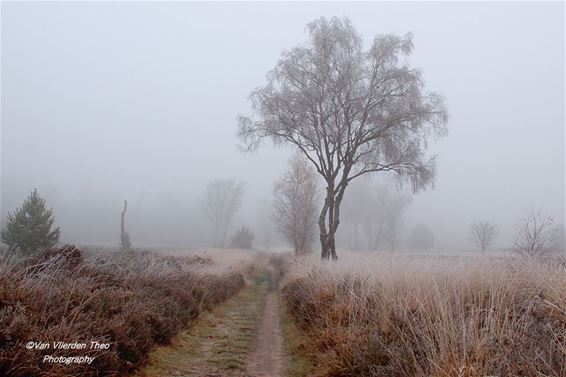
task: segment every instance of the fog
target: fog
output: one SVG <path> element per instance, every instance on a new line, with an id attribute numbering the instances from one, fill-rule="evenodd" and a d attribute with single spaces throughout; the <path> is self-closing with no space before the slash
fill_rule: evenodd
<path id="1" fill-rule="evenodd" d="M 564 3 L 189 3 L 1 3 L 1 215 L 3 221 L 35 187 L 54 209 L 56 222 L 62 229 L 62 241 L 117 245 L 119 241 L 120 213 L 124 198 L 129 202 L 127 225 L 134 246 L 200 247 L 208 244 L 208 226 L 200 204 L 207 184 L 215 178 L 232 178 L 245 184 L 245 197 L 233 226 L 250 225 L 260 246 L 284 245 L 269 230 L 273 182 L 282 174 L 293 151 L 291 147 L 275 148 L 269 143 L 250 155 L 237 150 L 237 116 L 252 111 L 247 97 L 254 88 L 265 84 L 265 74 L 275 66 L 282 51 L 307 40 L 305 25 L 318 17 L 347 16 L 368 45 L 376 34 L 413 32 L 415 48 L 409 62 L 422 71 L 428 89 L 444 95 L 449 115 L 448 136 L 430 144 L 429 153 L 438 155 L 438 171 L 434 189 L 416 194 L 405 215 L 403 229 L 423 221 L 434 233 L 438 249 L 473 249 L 467 239 L 471 221 L 488 219 L 499 226 L 498 248 L 510 245 L 516 221 L 532 206 L 552 216 L 557 224 L 564 223 L 565 184 Z"/>

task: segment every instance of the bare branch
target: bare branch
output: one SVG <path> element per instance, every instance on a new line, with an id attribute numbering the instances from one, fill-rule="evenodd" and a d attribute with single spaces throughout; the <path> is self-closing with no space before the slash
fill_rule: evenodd
<path id="1" fill-rule="evenodd" d="M 348 19 L 322 18 L 307 25 L 310 37 L 308 42 L 283 53 L 277 65 L 267 76 L 267 84 L 253 91 L 250 97 L 256 118 L 240 117 L 238 134 L 244 151 L 256 150 L 263 139 L 271 139 L 275 144 L 288 143 L 295 145 L 315 167 L 327 183 L 327 196 L 320 215 L 321 242 L 330 246 L 334 256 L 334 235 L 339 223 L 340 203 L 349 182 L 362 175 L 382 171 L 393 171 L 401 182 L 409 182 L 414 192 L 432 184 L 435 173 L 435 159 L 425 155 L 428 138 L 442 136 L 446 133 L 447 113 L 442 99 L 438 94 L 426 92 L 420 72 L 406 65 L 402 58 L 411 53 L 413 47 L 411 34 L 400 37 L 393 35 L 377 35 L 368 51 L 363 51 L 362 41 Z"/>

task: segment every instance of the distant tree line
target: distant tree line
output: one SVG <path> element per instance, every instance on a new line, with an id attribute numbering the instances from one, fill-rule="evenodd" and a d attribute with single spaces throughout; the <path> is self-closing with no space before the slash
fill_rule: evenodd
<path id="1" fill-rule="evenodd" d="M 354 250 L 396 250 L 401 244 L 400 237 L 403 214 L 412 198 L 410 194 L 398 190 L 392 182 L 373 183 L 368 180 L 359 180 L 353 184 L 348 196 L 344 198 L 343 217 L 348 248 Z M 273 194 L 272 220 L 283 239 L 291 245 L 296 255 L 303 255 L 312 251 L 312 246 L 316 237 L 317 213 L 321 205 L 317 175 L 311 165 L 300 155 L 295 155 L 281 177 L 274 183 Z M 0 232 L 0 241 L 11 250 L 15 250 L 26 256 L 39 250 L 55 246 L 60 241 L 61 229 L 54 225 L 55 219 L 53 211 L 35 188 L 18 209 L 8 215 L 5 225 Z M 249 227 L 241 226 L 227 239 L 237 212 L 241 207 L 243 194 L 243 184 L 232 180 L 214 180 L 205 189 L 203 208 L 210 225 L 211 233 L 211 244 L 220 248 L 229 247 L 243 249 L 252 249 L 255 235 Z M 554 219 L 541 212 L 530 209 L 516 224 L 511 250 L 524 257 L 537 258 L 566 250 L 564 225 L 555 226 Z M 499 233 L 498 228 L 494 223 L 485 220 L 471 223 L 468 240 L 484 254 L 493 246 Z M 425 223 L 417 223 L 406 236 L 405 247 L 417 251 L 431 250 L 435 245 L 435 236 Z M 120 219 L 120 248 L 125 251 L 131 250 L 130 236 L 126 229 L 126 215 L 128 204 L 125 200 Z"/>

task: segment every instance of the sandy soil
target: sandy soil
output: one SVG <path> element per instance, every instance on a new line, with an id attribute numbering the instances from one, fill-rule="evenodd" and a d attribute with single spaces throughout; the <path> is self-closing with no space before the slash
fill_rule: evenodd
<path id="1" fill-rule="evenodd" d="M 247 368 L 247 375 L 250 377 L 282 377 L 284 372 L 285 358 L 283 347 L 283 341 L 279 313 L 279 299 L 276 291 L 272 291 L 267 295 L 263 315 L 256 339 L 255 349 L 248 359 Z"/>

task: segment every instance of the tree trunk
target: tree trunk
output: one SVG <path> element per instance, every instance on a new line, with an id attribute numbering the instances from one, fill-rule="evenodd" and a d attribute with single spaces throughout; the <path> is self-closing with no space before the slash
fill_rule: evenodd
<path id="1" fill-rule="evenodd" d="M 321 260 L 328 260 L 332 254 L 331 250 L 334 246 L 334 255 L 335 253 L 335 246 L 331 245 L 331 239 L 330 234 L 332 230 L 331 224 L 329 224 L 328 231 L 326 226 L 327 216 L 330 210 L 333 205 L 334 201 L 333 185 L 329 184 L 327 188 L 327 192 L 324 204 L 321 211 L 318 224 L 319 224 L 320 235 L 321 249 Z"/>
<path id="2" fill-rule="evenodd" d="M 121 229 L 120 238 L 121 242 L 120 243 L 122 250 L 127 251 L 129 251 L 131 247 L 131 243 L 129 238 L 129 234 L 126 232 L 125 227 L 125 217 L 127 209 L 127 202 L 125 199 L 124 204 L 124 208 L 122 212 L 121 213 Z"/>
<path id="3" fill-rule="evenodd" d="M 124 208 L 122 212 L 121 213 L 121 240 L 122 244 L 124 243 L 125 235 L 125 216 L 127 208 L 127 202 L 125 199 L 124 204 Z"/>
<path id="4" fill-rule="evenodd" d="M 326 219 L 326 215 L 324 209 L 319 219 L 320 236 L 321 248 L 321 260 L 329 260 L 331 253 L 330 249 L 331 249 L 329 234 L 326 229 L 326 225 L 325 223 Z"/>
<path id="5" fill-rule="evenodd" d="M 326 260 L 330 259 L 337 260 L 338 258 L 336 253 L 335 236 L 339 223 L 340 206 L 343 196 L 344 190 L 346 185 L 344 183 L 337 194 L 334 191 L 334 184 L 329 184 L 327 188 L 327 192 L 324 204 L 319 217 L 319 223 L 321 247 L 321 259 Z M 326 226 L 328 220 L 328 230 Z"/>
<path id="6" fill-rule="evenodd" d="M 335 235 L 331 233 L 327 233 L 324 235 L 321 234 L 321 259 L 326 260 L 332 259 L 333 261 L 338 259 L 336 252 L 335 241 Z"/>
<path id="7" fill-rule="evenodd" d="M 333 260 L 337 260 L 338 258 L 336 253 L 335 240 L 335 236 L 334 232 L 328 234 L 328 241 L 329 245 L 330 256 L 332 259 Z"/>

